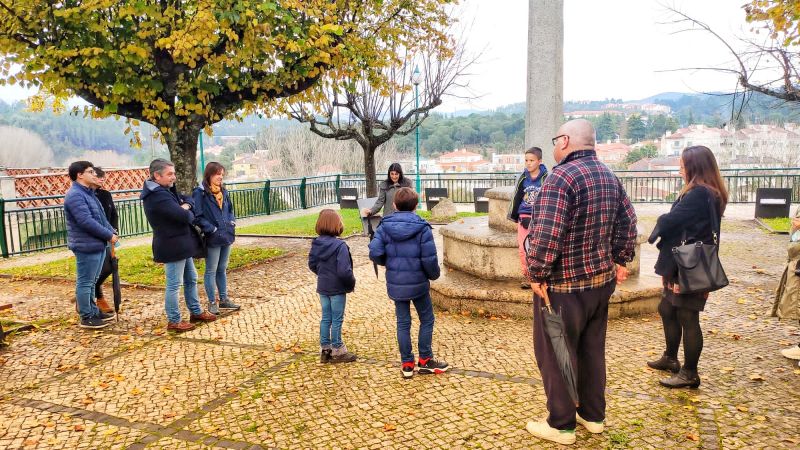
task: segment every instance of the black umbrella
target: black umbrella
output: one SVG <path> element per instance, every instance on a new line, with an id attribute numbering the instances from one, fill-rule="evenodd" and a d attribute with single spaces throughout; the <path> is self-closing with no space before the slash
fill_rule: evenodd
<path id="1" fill-rule="evenodd" d="M 371 215 L 373 216 L 368 216 L 364 218 L 367 222 L 367 231 L 369 238 L 370 243 L 374 239 L 375 229 L 377 226 L 373 228 L 373 220 L 376 219 L 379 225 L 382 216 Z M 373 266 L 376 277 L 376 280 L 378 277 L 378 264 L 373 261 Z"/>
<path id="2" fill-rule="evenodd" d="M 577 407 L 579 403 L 577 388 L 577 377 L 575 369 L 573 365 L 570 350 L 565 335 L 565 327 L 560 312 L 556 312 L 552 309 L 547 292 L 545 290 L 543 300 L 545 304 L 542 308 L 544 329 L 550 338 L 559 369 L 564 379 L 569 395 Z"/>
<path id="3" fill-rule="evenodd" d="M 110 263 L 112 274 L 112 282 L 113 296 L 114 308 L 116 315 L 116 320 L 118 321 L 121 302 L 122 301 L 120 275 L 119 277 L 118 259 L 115 254 L 115 248 L 113 244 L 110 251 L 111 253 Z"/>

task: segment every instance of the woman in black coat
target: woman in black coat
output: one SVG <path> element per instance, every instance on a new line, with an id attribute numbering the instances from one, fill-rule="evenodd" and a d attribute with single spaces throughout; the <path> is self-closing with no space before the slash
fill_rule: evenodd
<path id="1" fill-rule="evenodd" d="M 653 243 L 660 237 L 657 246 L 659 253 L 654 272 L 662 276 L 664 286 L 659 311 L 665 332 L 666 350 L 661 358 L 647 363 L 651 368 L 674 372 L 674 376 L 660 381 L 661 385 L 671 388 L 698 387 L 700 383 L 697 367 L 703 344 L 703 338 L 699 320 L 699 312 L 703 310 L 709 293 L 689 294 L 679 294 L 677 288 L 677 277 L 678 269 L 672 255 L 672 248 L 680 245 L 684 242 L 718 242 L 720 221 L 728 200 L 728 195 L 713 153 L 705 146 L 692 146 L 683 150 L 680 160 L 680 171 L 685 183 L 669 213 L 660 216 L 648 242 Z M 682 368 L 677 358 L 681 337 L 683 338 L 685 360 Z"/>

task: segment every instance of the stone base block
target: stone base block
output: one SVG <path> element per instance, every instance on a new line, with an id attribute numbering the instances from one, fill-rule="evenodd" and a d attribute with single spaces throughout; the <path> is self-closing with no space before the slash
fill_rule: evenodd
<path id="1" fill-rule="evenodd" d="M 474 313 L 507 316 L 524 319 L 532 319 L 532 291 L 522 289 L 518 281 L 485 280 L 457 270 L 445 270 L 440 279 L 431 283 L 431 295 L 434 305 L 445 310 L 456 311 L 469 311 Z M 661 282 L 659 277 L 649 275 L 633 277 L 618 287 L 610 300 L 609 311 L 609 319 L 655 313 L 661 297 Z"/>
<path id="2" fill-rule="evenodd" d="M 516 234 L 494 230 L 488 227 L 487 217 L 473 217 L 456 221 L 440 229 L 443 240 L 444 263 L 447 267 L 488 279 L 497 280 L 523 280 L 521 263 L 519 257 Z"/>

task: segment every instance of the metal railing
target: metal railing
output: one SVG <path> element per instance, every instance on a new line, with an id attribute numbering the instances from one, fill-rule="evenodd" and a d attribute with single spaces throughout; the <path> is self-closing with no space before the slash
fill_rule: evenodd
<path id="1" fill-rule="evenodd" d="M 237 218 L 256 217 L 338 203 L 340 187 L 356 187 L 361 198 L 366 197 L 366 181 L 363 174 L 341 174 L 323 176 L 226 183 Z M 62 199 L 63 196 L 0 199 L 0 254 L 5 257 L 67 246 L 65 217 L 62 205 L 18 209 L 17 202 L 40 200 Z M 792 202 L 800 202 L 800 168 L 780 169 L 722 169 L 723 178 L 729 190 L 731 203 L 751 203 L 755 201 L 757 188 L 776 187 L 792 188 Z M 420 174 L 423 202 L 425 188 L 447 188 L 449 197 L 456 203 L 473 203 L 473 188 L 488 188 L 513 185 L 519 173 L 502 172 L 498 173 L 458 173 Z M 674 201 L 684 183 L 677 171 L 629 171 L 621 170 L 616 172 L 633 202 L 665 203 Z M 138 196 L 139 190 L 113 191 L 119 216 L 120 238 L 146 234 L 151 231 Z M 384 174 L 377 174 L 378 184 L 383 178 Z M 415 181 L 414 173 L 406 175 Z"/>

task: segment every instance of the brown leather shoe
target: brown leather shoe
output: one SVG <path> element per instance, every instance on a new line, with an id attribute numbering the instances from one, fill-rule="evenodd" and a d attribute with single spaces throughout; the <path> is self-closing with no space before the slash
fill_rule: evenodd
<path id="1" fill-rule="evenodd" d="M 167 327 L 167 331 L 174 331 L 179 333 L 189 331 L 195 329 L 195 325 L 187 322 L 181 322 L 177 323 L 169 323 Z"/>
<path id="2" fill-rule="evenodd" d="M 211 322 L 215 321 L 217 317 L 214 315 L 204 310 L 201 314 L 197 315 L 191 315 L 190 318 L 190 322 L 194 323 L 197 322 Z"/>
<path id="3" fill-rule="evenodd" d="M 96 299 L 96 304 L 99 310 L 104 313 L 113 313 L 114 311 L 113 307 L 104 299 L 104 298 L 100 297 Z"/>

